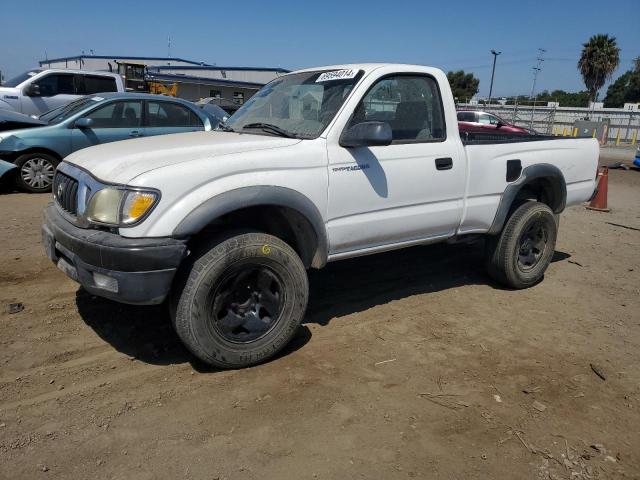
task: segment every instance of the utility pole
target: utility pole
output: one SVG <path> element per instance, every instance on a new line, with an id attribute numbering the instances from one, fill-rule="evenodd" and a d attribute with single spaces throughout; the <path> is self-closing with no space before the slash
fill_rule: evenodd
<path id="1" fill-rule="evenodd" d="M 537 81 L 537 77 L 542 68 L 541 67 L 544 60 L 543 56 L 546 50 L 538 47 L 538 55 L 536 59 L 537 61 L 536 66 L 532 67 L 533 71 L 533 80 L 531 92 L 530 96 L 530 100 L 533 100 L 532 111 L 531 109 L 530 127 L 528 128 L 533 128 L 533 124 L 535 109 L 535 98 L 534 96 L 536 83 Z"/>
<path id="2" fill-rule="evenodd" d="M 497 56 L 501 54 L 503 52 L 496 52 L 498 51 L 492 49 L 491 52 L 493 56 L 493 64 L 491 80 L 490 87 L 488 102 L 490 103 L 492 94 L 493 83 L 494 81 L 495 69 Z"/>

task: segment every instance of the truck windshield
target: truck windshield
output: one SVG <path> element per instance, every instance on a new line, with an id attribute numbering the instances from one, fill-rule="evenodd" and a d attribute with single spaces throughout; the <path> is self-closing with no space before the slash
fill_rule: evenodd
<path id="1" fill-rule="evenodd" d="M 34 69 L 23 73 L 5 82 L 0 86 L 4 87 L 8 87 L 12 88 L 17 86 L 42 71 L 41 69 Z"/>
<path id="2" fill-rule="evenodd" d="M 90 104 L 96 104 L 103 98 L 99 97 L 84 97 L 65 105 L 46 112 L 39 117 L 39 119 L 44 121 L 51 125 L 56 124 L 75 114 L 86 107 Z"/>
<path id="3" fill-rule="evenodd" d="M 286 75 L 269 83 L 247 101 L 225 124 L 224 129 L 239 132 L 261 133 L 301 138 L 317 138 L 331 121 L 355 85 L 362 76 L 362 71 L 350 69 L 342 70 L 305 72 Z"/>

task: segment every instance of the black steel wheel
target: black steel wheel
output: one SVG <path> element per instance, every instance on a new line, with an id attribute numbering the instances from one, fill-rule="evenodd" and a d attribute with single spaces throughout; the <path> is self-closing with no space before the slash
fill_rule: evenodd
<path id="1" fill-rule="evenodd" d="M 210 323 L 222 337 L 232 342 L 245 343 L 254 341 L 265 335 L 276 323 L 280 317 L 284 300 L 285 290 L 279 277 L 269 266 L 252 263 L 245 263 L 232 268 L 219 284 L 218 288 L 211 292 L 209 304 Z"/>
<path id="2" fill-rule="evenodd" d="M 488 273 L 493 279 L 506 286 L 517 289 L 526 288 L 534 285 L 542 279 L 554 253 L 558 226 L 558 221 L 551 209 L 545 204 L 534 201 L 527 201 L 518 206 L 507 220 L 501 234 L 488 237 L 486 243 L 486 261 Z"/>
<path id="3" fill-rule="evenodd" d="M 517 265 L 520 270 L 524 272 L 528 272 L 536 266 L 546 251 L 549 238 L 549 233 L 547 229 L 546 222 L 539 216 L 531 219 L 524 228 L 519 240 Z"/>
<path id="4" fill-rule="evenodd" d="M 305 268 L 299 257 L 291 247 L 276 237 L 261 233 L 230 233 L 210 240 L 194 251 L 176 278 L 171 298 L 171 312 L 176 331 L 185 345 L 196 357 L 210 365 L 222 368 L 241 368 L 261 363 L 276 354 L 290 341 L 303 319 L 308 297 L 308 282 Z"/>

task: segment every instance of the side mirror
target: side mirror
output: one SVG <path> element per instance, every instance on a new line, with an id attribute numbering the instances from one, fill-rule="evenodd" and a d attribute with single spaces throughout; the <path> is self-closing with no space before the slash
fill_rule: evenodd
<path id="1" fill-rule="evenodd" d="M 498 121 L 496 125 L 496 128 L 500 128 L 506 125 L 506 124 L 500 121 Z"/>
<path id="2" fill-rule="evenodd" d="M 392 131 L 390 125 L 385 122 L 370 121 L 359 123 L 351 127 L 343 133 L 340 139 L 340 145 L 347 148 L 351 148 L 371 146 L 385 146 L 391 144 L 392 140 Z"/>
<path id="3" fill-rule="evenodd" d="M 25 90 L 24 93 L 26 96 L 35 97 L 41 96 L 40 86 L 36 83 L 31 83 L 33 84 L 28 85 Z"/>
<path id="4" fill-rule="evenodd" d="M 87 128 L 91 128 L 93 124 L 93 120 L 89 118 L 85 117 L 76 120 L 73 127 L 83 129 Z"/>

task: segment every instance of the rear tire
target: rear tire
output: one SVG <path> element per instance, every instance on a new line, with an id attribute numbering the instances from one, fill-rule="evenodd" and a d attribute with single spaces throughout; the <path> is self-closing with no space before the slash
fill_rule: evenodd
<path id="1" fill-rule="evenodd" d="M 527 201 L 518 207 L 508 219 L 501 233 L 497 235 L 488 237 L 486 243 L 486 264 L 488 272 L 491 278 L 504 285 L 516 289 L 527 288 L 536 284 L 542 279 L 554 253 L 559 221 L 550 208 L 545 204 L 534 201 Z"/>
<path id="2" fill-rule="evenodd" d="M 24 191 L 35 193 L 43 193 L 51 191 L 55 170 L 59 162 L 57 158 L 49 154 L 37 152 L 21 155 L 16 159 L 15 164 L 18 168 L 15 178 L 17 186 Z"/>
<path id="3" fill-rule="evenodd" d="M 276 237 L 261 233 L 231 233 L 210 241 L 194 254 L 177 279 L 172 298 L 171 311 L 177 333 L 185 345 L 197 358 L 210 365 L 221 368 L 243 368 L 263 362 L 276 354 L 290 341 L 303 319 L 308 299 L 308 279 L 303 263 L 291 247 Z"/>

